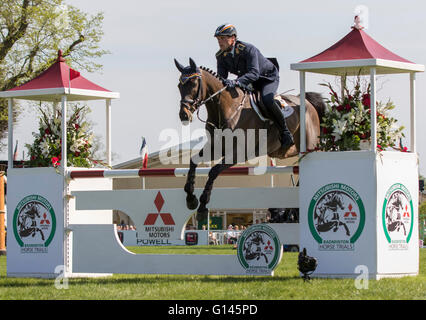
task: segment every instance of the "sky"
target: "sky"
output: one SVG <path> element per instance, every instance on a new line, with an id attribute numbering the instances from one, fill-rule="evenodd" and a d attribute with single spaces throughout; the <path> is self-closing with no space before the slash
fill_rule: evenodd
<path id="1" fill-rule="evenodd" d="M 419 0 L 376 0 L 372 1 L 310 0 L 288 1 L 219 0 L 211 1 L 183 0 L 159 0 L 155 1 L 135 0 L 108 1 L 104 0 L 68 0 L 65 2 L 91 14 L 104 12 L 104 36 L 100 47 L 111 52 L 96 61 L 104 66 L 102 72 L 82 74 L 88 79 L 110 90 L 120 92 L 120 99 L 112 101 L 112 139 L 113 165 L 138 157 L 142 136 L 146 137 L 149 152 L 156 152 L 171 143 L 165 136 L 165 130 L 173 130 L 179 134 L 178 142 L 199 135 L 204 125 L 197 118 L 190 127 L 190 134 L 184 132 L 178 116 L 180 95 L 177 87 L 179 74 L 174 64 L 173 57 L 186 66 L 191 56 L 197 64 L 216 70 L 215 54 L 218 50 L 217 42 L 213 35 L 216 27 L 224 23 L 231 23 L 236 26 L 239 38 L 258 47 L 264 56 L 277 57 L 281 67 L 279 93 L 293 89 L 292 93 L 299 94 L 299 73 L 290 69 L 290 65 L 310 57 L 328 48 L 352 30 L 355 7 L 365 5 L 368 9 L 368 34 L 389 50 L 415 63 L 426 64 L 426 2 Z M 390 99 L 398 106 L 390 114 L 406 127 L 404 143 L 409 147 L 409 75 L 378 76 L 378 100 L 385 101 Z M 417 77 L 417 148 L 420 158 L 420 173 L 426 176 L 426 126 L 423 122 L 426 118 L 426 76 L 421 72 Z M 25 144 L 33 141 L 32 132 L 37 131 L 37 113 L 30 109 L 23 112 L 14 131 L 14 141 L 19 140 L 19 161 Z M 89 102 L 95 133 L 105 139 L 105 102 Z M 322 75 L 307 74 L 307 90 L 328 95 L 328 90 L 318 84 L 325 82 L 337 83 L 335 77 Z M 204 109 L 199 115 L 203 120 L 207 117 Z M 6 159 L 8 154 L 2 154 L 2 158 Z"/>

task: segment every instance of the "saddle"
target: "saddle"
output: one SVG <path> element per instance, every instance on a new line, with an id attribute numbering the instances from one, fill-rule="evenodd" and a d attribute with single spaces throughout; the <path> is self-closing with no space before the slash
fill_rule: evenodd
<path id="1" fill-rule="evenodd" d="M 250 91 L 249 96 L 250 100 L 250 104 L 252 108 L 263 122 L 273 123 L 273 118 L 265 106 L 262 101 L 261 96 L 259 91 Z M 288 100 L 288 102 L 280 95 L 276 95 L 274 98 L 281 106 L 281 110 L 285 118 L 290 117 L 294 111 L 294 109 L 290 107 L 288 103 L 289 102 L 291 103 L 293 101 Z"/>

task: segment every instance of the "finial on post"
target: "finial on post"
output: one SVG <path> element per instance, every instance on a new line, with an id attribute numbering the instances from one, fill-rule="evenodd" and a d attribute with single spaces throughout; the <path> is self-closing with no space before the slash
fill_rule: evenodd
<path id="1" fill-rule="evenodd" d="M 361 20 L 359 16 L 357 14 L 354 19 L 354 28 L 359 29 L 357 30 L 362 30 L 364 28 L 361 24 Z"/>
<path id="2" fill-rule="evenodd" d="M 369 8 L 364 5 L 360 5 L 356 7 L 354 11 L 355 15 L 354 20 L 354 26 L 351 27 L 354 29 L 360 30 L 364 29 L 368 29 L 368 17 L 369 19 L 368 9 Z"/>
<path id="3" fill-rule="evenodd" d="M 61 62 L 65 62 L 65 60 L 62 55 L 63 55 L 63 54 L 62 50 L 58 50 L 58 56 L 57 61 Z"/>

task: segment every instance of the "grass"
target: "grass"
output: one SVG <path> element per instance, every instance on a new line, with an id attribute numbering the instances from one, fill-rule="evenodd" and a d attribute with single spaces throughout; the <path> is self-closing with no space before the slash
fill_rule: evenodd
<path id="1" fill-rule="evenodd" d="M 18 299 L 53 300 L 60 299 L 85 300 L 89 299 L 102 300 L 130 300 L 134 299 L 163 300 L 187 299 L 196 300 L 281 300 L 285 299 L 314 300 L 318 299 L 335 300 L 365 300 L 372 299 L 377 300 L 404 299 L 426 300 L 426 249 L 420 249 L 420 276 L 395 279 L 370 280 L 368 289 L 357 290 L 352 279 L 314 279 L 309 282 L 304 282 L 299 276 L 297 268 L 297 253 L 284 253 L 282 260 L 275 271 L 275 277 L 202 276 L 166 275 L 130 275 L 116 274 L 110 277 L 94 279 L 81 278 L 68 280 L 68 289 L 55 289 L 55 279 L 30 279 L 6 278 L 6 257 L 0 256 L 0 300 Z M 129 250 L 139 253 L 224 254 L 236 254 L 232 246 L 173 247 L 130 247 Z"/>

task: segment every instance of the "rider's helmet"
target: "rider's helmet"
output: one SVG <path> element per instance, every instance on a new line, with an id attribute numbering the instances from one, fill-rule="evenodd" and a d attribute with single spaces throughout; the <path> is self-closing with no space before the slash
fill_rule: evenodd
<path id="1" fill-rule="evenodd" d="M 231 24 L 222 24 L 217 28 L 215 32 L 214 37 L 221 36 L 230 36 L 234 35 L 237 36 L 237 32 L 235 26 Z"/>

